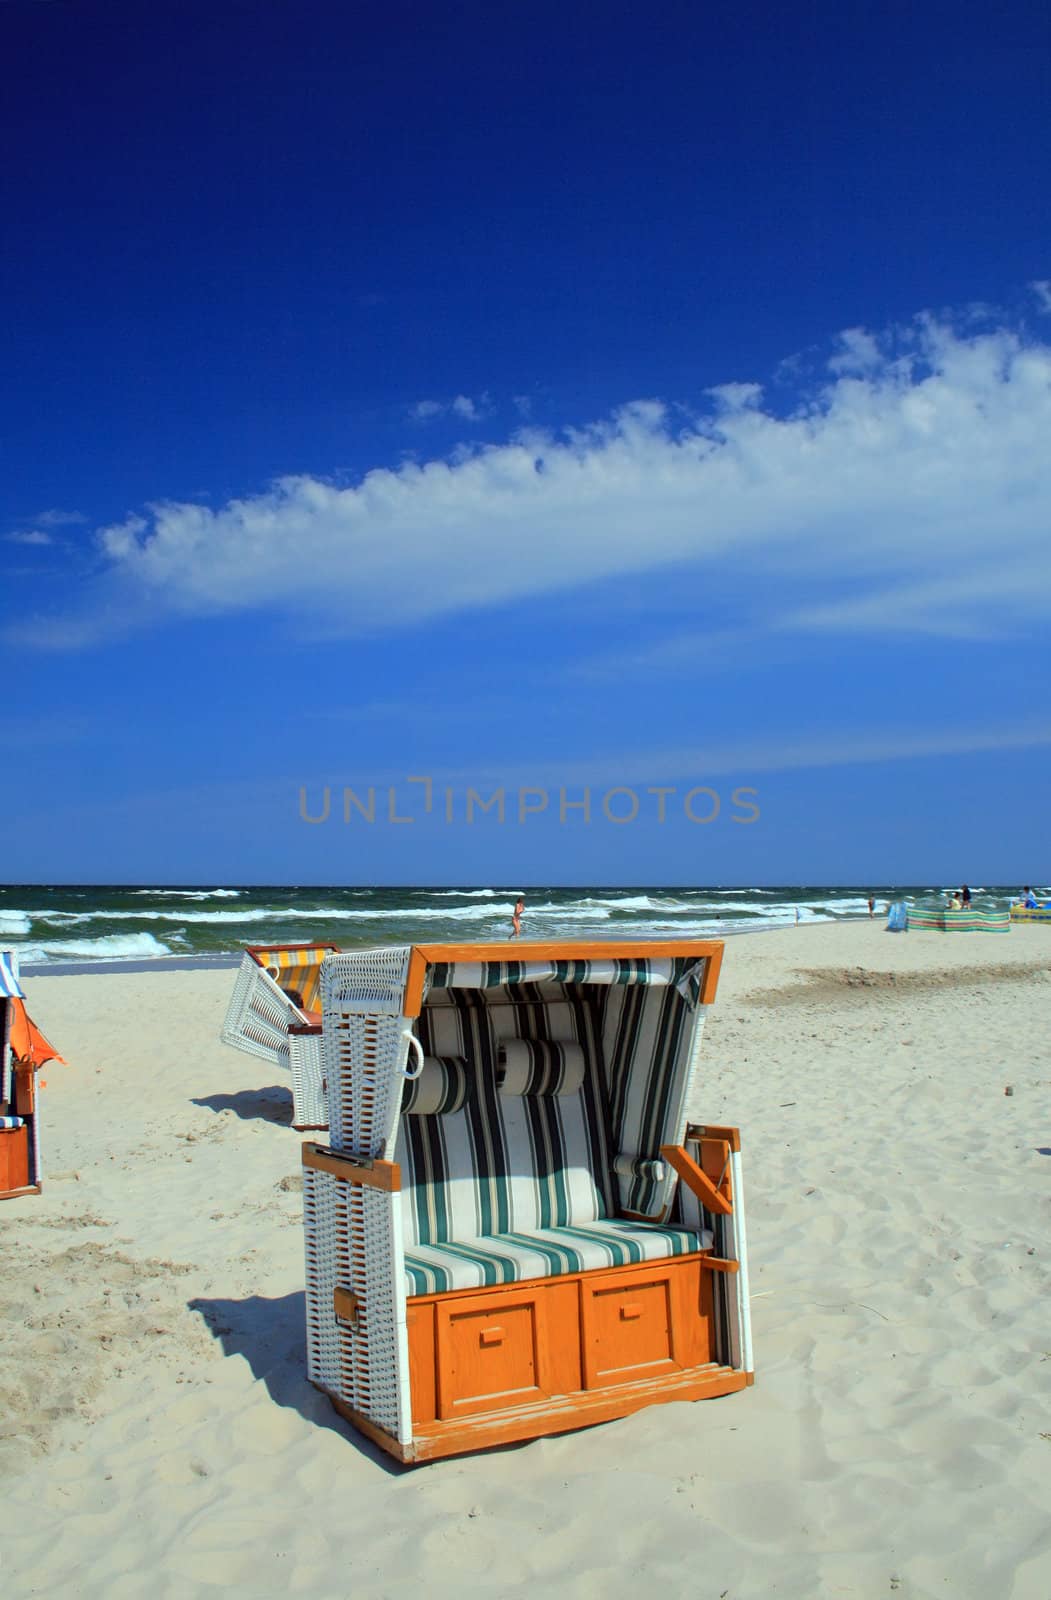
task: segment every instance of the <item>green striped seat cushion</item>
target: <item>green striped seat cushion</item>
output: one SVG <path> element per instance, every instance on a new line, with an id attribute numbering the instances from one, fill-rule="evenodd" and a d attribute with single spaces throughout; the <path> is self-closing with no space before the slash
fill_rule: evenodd
<path id="1" fill-rule="evenodd" d="M 585 1224 L 464 1238 L 440 1245 L 405 1247 L 405 1272 L 407 1293 L 412 1296 L 485 1287 L 596 1269 L 603 1269 L 678 1256 L 711 1247 L 713 1234 L 682 1227 L 604 1219 Z"/>

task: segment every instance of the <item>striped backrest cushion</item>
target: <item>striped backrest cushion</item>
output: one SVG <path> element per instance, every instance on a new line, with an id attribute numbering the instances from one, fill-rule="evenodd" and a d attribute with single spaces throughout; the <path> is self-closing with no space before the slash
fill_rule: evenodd
<path id="1" fill-rule="evenodd" d="M 502 1096 L 533 1095 L 567 1095 L 579 1092 L 584 1082 L 586 1061 L 583 1049 L 574 1042 L 527 1039 L 504 1040 L 499 1053 L 500 1068 L 499 1087 Z"/>
<path id="2" fill-rule="evenodd" d="M 595 1220 L 610 1214 L 608 1115 L 604 1095 L 597 1026 L 592 1007 L 580 1000 L 487 1005 L 478 991 L 452 991 L 454 1004 L 425 1005 L 417 1030 L 426 1054 L 462 1057 L 470 1083 L 464 1105 L 448 1115 L 408 1115 L 401 1121 L 395 1158 L 401 1165 L 405 1240 L 409 1244 L 442 1244 L 456 1240 Z M 580 1087 L 568 1093 L 505 1095 L 498 1090 L 501 1045 L 544 1031 L 580 1048 L 584 1066 Z"/>
<path id="3" fill-rule="evenodd" d="M 417 1077 L 407 1080 L 403 1094 L 402 1114 L 425 1115 L 449 1115 L 462 1109 L 466 1101 L 471 1081 L 465 1060 L 460 1056 L 433 1057 L 427 1056 Z"/>
<path id="4" fill-rule="evenodd" d="M 670 1201 L 675 1175 L 658 1159 L 662 1143 L 679 1143 L 685 1130 L 687 1075 L 696 1012 L 673 987 L 660 989 L 638 986 L 606 989 L 602 995 L 602 1026 L 603 1050 L 608 1072 L 615 1175 L 621 1209 L 636 1215 L 658 1218 Z"/>

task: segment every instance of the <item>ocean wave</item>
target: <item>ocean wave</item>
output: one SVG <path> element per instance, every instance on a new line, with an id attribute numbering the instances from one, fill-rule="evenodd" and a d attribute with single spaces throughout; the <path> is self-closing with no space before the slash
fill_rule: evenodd
<path id="1" fill-rule="evenodd" d="M 488 888 L 470 890 L 418 891 L 422 894 L 429 893 L 436 898 L 454 897 L 459 898 L 494 898 L 498 892 Z M 507 898 L 514 899 L 515 895 L 508 895 Z"/>
<path id="2" fill-rule="evenodd" d="M 186 906 L 169 910 L 161 907 L 139 910 L 102 910 L 82 913 L 52 912 L 38 914 L 36 919 L 59 927 L 92 922 L 140 921 L 229 926 L 294 920 L 317 921 L 379 921 L 431 919 L 442 920 L 483 920 L 502 915 L 488 905 L 449 908 L 401 906 L 393 908 L 352 908 L 327 906 L 311 909 L 296 907 L 268 907 L 239 910 L 196 911 Z"/>
<path id="3" fill-rule="evenodd" d="M 17 945 L 18 953 L 23 963 L 44 962 L 56 959 L 147 959 L 171 954 L 169 947 L 147 932 L 131 935 L 107 935 L 94 939 L 51 940 Z"/>
<path id="4" fill-rule="evenodd" d="M 148 888 L 129 891 L 136 895 L 145 896 L 180 897 L 196 900 L 204 900 L 212 898 L 235 898 L 240 897 L 241 891 L 235 889 L 223 888 L 208 890 L 191 890 Z"/>
<path id="5" fill-rule="evenodd" d="M 0 911 L 0 938 L 7 937 L 17 937 L 29 933 L 31 926 L 31 914 L 18 910 Z"/>

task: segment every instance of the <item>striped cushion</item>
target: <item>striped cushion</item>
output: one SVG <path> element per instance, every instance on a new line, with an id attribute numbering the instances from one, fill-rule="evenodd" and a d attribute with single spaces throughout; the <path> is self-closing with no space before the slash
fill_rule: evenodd
<path id="1" fill-rule="evenodd" d="M 312 947 L 297 948 L 279 947 L 252 950 L 253 957 L 269 974 L 283 991 L 293 990 L 300 998 L 300 1009 L 307 1011 L 316 1009 L 319 1003 L 320 962 L 328 955 L 336 951 L 336 946 L 320 945 Z"/>
<path id="2" fill-rule="evenodd" d="M 635 987 L 602 990 L 602 1046 L 611 1085 L 611 1124 L 616 1156 L 615 1168 L 620 1208 L 638 1215 L 660 1217 L 669 1204 L 675 1176 L 658 1158 L 663 1143 L 679 1143 L 685 1128 L 686 1073 L 695 1013 L 673 986 L 661 989 Z"/>
<path id="3" fill-rule="evenodd" d="M 596 1221 L 611 1211 L 609 1145 L 595 1021 L 590 1007 L 577 1000 L 556 1005 L 531 1002 L 486 1006 L 473 991 L 454 991 L 455 1003 L 423 1008 L 418 1033 L 426 1055 L 463 1057 L 471 1085 L 463 1108 L 445 1116 L 408 1116 L 401 1121 L 395 1157 L 402 1169 L 402 1215 L 406 1248 Z M 500 1044 L 542 1028 L 580 1046 L 585 1060 L 583 1080 L 577 1092 L 559 1095 L 504 1096 L 496 1091 Z"/>
<path id="4" fill-rule="evenodd" d="M 410 1296 L 486 1287 L 596 1269 L 603 1269 L 682 1255 L 711 1247 L 713 1234 L 685 1228 L 600 1219 L 592 1223 L 461 1239 L 443 1245 L 406 1247 L 405 1255 L 406 1288 Z"/>
<path id="5" fill-rule="evenodd" d="M 500 1093 L 505 1096 L 532 1095 L 564 1095 L 578 1092 L 583 1084 L 586 1068 L 584 1052 L 579 1045 L 571 1042 L 553 1042 L 545 1040 L 522 1039 L 505 1041 L 500 1050 Z"/>
<path id="6" fill-rule="evenodd" d="M 462 1109 L 468 1096 L 470 1081 L 465 1060 L 458 1056 L 435 1057 L 427 1056 L 418 1077 L 406 1081 L 402 1102 L 402 1114 L 425 1115 L 449 1115 Z"/>

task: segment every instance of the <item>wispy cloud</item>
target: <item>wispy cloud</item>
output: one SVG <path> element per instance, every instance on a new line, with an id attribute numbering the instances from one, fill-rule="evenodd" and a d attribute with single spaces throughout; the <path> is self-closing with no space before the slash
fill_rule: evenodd
<path id="1" fill-rule="evenodd" d="M 701 743 L 647 749 L 611 751 L 583 761 L 568 753 L 564 759 L 500 764 L 489 760 L 470 767 L 431 772 L 434 783 L 468 783 L 503 784 L 510 788 L 534 784 L 544 787 L 624 784 L 637 787 L 676 780 L 702 783 L 711 778 L 732 778 L 744 783 L 762 774 L 942 757 L 987 754 L 1051 746 L 1051 719 L 987 729 L 982 727 L 876 728 L 860 732 L 853 728 L 826 730 L 817 733 Z"/>
<path id="2" fill-rule="evenodd" d="M 1051 315 L 1051 280 L 1035 280 L 1030 286 L 1037 300 L 1039 310 L 1042 314 Z"/>
<path id="3" fill-rule="evenodd" d="M 54 537 L 44 529 L 36 528 L 23 531 L 16 531 L 6 535 L 6 542 L 27 546 L 49 546 L 54 544 Z"/>
<path id="4" fill-rule="evenodd" d="M 473 423 L 481 421 L 492 409 L 491 398 L 487 392 L 477 397 L 459 394 L 449 400 L 423 399 L 410 407 L 409 414 L 413 420 L 426 422 L 444 415 L 453 415 L 461 420 Z"/>
<path id="5" fill-rule="evenodd" d="M 53 508 L 42 512 L 30 519 L 36 526 L 46 528 L 56 528 L 66 526 L 83 525 L 87 523 L 88 519 L 84 514 L 78 511 L 69 511 Z"/>
<path id="6" fill-rule="evenodd" d="M 1051 347 L 1005 325 L 977 329 L 968 310 L 963 328 L 926 316 L 887 335 L 850 329 L 789 414 L 770 407 L 755 383 L 727 383 L 710 393 L 705 411 L 688 413 L 651 399 L 625 405 L 609 419 L 556 433 L 526 426 L 502 443 L 460 448 L 450 457 L 373 470 L 351 487 L 305 476 L 283 478 L 264 492 L 212 508 L 188 503 L 161 503 L 98 536 L 107 575 L 73 637 L 107 632 L 109 616 L 205 615 L 264 607 L 350 632 L 629 580 L 664 569 L 689 574 L 715 617 L 721 597 L 748 594 L 748 624 L 761 630 L 870 631 L 892 627 L 962 636 L 1051 618 L 1051 450 Z M 743 614 L 723 606 L 719 626 L 738 627 Z"/>

